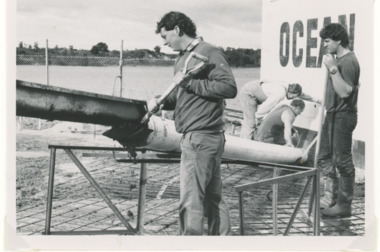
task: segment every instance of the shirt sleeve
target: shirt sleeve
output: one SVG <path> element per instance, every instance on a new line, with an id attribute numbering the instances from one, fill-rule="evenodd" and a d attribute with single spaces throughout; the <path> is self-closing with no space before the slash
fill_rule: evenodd
<path id="1" fill-rule="evenodd" d="M 189 83 L 186 88 L 188 91 L 200 96 L 211 98 L 220 98 L 218 99 L 232 98 L 236 97 L 237 93 L 237 89 L 235 79 L 230 68 L 225 56 L 219 49 L 215 49 L 210 52 L 208 56 L 209 60 L 207 64 L 206 71 L 202 71 L 201 74 L 207 71 L 207 76 L 202 76 L 205 78 L 199 78 L 198 79 L 196 75 Z"/>
<path id="2" fill-rule="evenodd" d="M 352 58 L 348 58 L 340 67 L 340 69 L 341 75 L 345 82 L 349 85 L 354 89 L 358 88 L 358 86 L 357 85 L 360 73 L 360 68 L 358 64 L 357 65 L 357 61 Z"/>
<path id="3" fill-rule="evenodd" d="M 266 116 L 275 106 L 285 98 L 285 95 L 283 91 L 279 92 L 268 96 L 268 98 L 259 106 L 257 111 L 256 114 L 256 118 L 262 118 Z"/>
<path id="4" fill-rule="evenodd" d="M 320 100 L 313 97 L 308 94 L 304 93 L 303 93 L 297 98 L 304 100 L 316 103 L 319 103 L 320 105 L 321 101 Z"/>

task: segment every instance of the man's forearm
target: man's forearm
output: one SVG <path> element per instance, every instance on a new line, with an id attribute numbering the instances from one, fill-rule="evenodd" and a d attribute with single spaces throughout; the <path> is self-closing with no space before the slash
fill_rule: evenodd
<path id="1" fill-rule="evenodd" d="M 192 80 L 188 87 L 186 89 L 189 91 L 201 96 L 213 98 L 225 98 L 223 99 L 235 98 L 237 94 L 237 88 L 235 82 L 233 78 L 231 78 L 228 82 L 224 81 L 212 80 L 212 81 L 207 79 L 201 80 L 195 80 L 197 79 Z"/>
<path id="2" fill-rule="evenodd" d="M 291 138 L 291 128 L 287 127 L 285 127 L 284 132 L 284 138 L 286 142 L 286 145 L 293 146 Z"/>
<path id="3" fill-rule="evenodd" d="M 308 94 L 304 93 L 303 93 L 297 98 L 301 98 L 300 99 L 316 103 L 321 104 L 321 101 L 320 100 L 315 98 Z"/>
<path id="4" fill-rule="evenodd" d="M 345 82 L 341 75 L 339 71 L 338 71 L 334 74 L 330 74 L 335 92 L 338 94 L 339 97 L 343 98 L 347 98 L 352 92 L 352 87 Z"/>

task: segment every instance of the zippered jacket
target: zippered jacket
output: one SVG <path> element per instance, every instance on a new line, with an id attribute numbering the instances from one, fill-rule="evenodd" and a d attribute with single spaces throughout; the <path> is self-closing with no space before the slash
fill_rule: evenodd
<path id="1" fill-rule="evenodd" d="M 185 88 L 179 87 L 173 90 L 167 98 L 162 109 L 169 110 L 174 110 L 174 116 L 176 131 L 180 133 L 186 133 L 192 131 L 210 132 L 210 133 L 223 131 L 224 126 L 223 115 L 225 104 L 224 99 L 236 97 L 237 93 L 236 82 L 228 63 L 226 57 L 222 51 L 206 42 L 201 41 L 190 50 L 207 57 L 208 61 L 206 68 L 192 78 Z M 174 75 L 184 67 L 185 61 L 190 53 L 190 51 L 186 50 L 181 52 L 179 57 L 176 61 L 174 68 Z M 199 63 L 198 59 L 192 58 L 187 66 L 189 68 Z"/>

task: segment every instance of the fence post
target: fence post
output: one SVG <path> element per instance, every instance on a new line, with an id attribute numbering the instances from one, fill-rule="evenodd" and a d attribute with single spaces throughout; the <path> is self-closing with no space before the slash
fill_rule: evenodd
<path id="1" fill-rule="evenodd" d="M 46 39 L 45 55 L 46 67 L 46 84 L 49 85 L 49 63 L 48 46 L 48 39 Z M 38 119 L 38 130 L 41 130 L 41 119 Z"/>
<path id="2" fill-rule="evenodd" d="M 123 85 L 123 39 L 121 42 L 120 58 L 119 62 L 120 74 L 120 97 L 123 97 L 123 88 L 124 90 Z"/>
<path id="3" fill-rule="evenodd" d="M 48 40 L 46 39 L 45 57 L 46 59 L 46 84 L 49 85 L 49 63 L 48 58 L 49 60 L 48 51 Z"/>

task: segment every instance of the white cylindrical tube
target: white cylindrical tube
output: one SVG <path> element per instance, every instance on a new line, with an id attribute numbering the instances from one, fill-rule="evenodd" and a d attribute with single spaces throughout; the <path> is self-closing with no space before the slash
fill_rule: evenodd
<path id="1" fill-rule="evenodd" d="M 226 140 L 223 158 L 246 161 L 257 162 L 279 163 L 282 164 L 301 164 L 307 161 L 307 156 L 302 149 L 273 144 L 264 143 L 228 135 L 226 135 Z M 156 116 L 152 116 L 147 127 L 152 131 L 146 140 L 146 144 L 144 147 L 154 150 L 174 152 L 181 152 L 180 146 L 180 142 L 182 135 L 175 130 L 174 121 L 164 119 Z"/>

